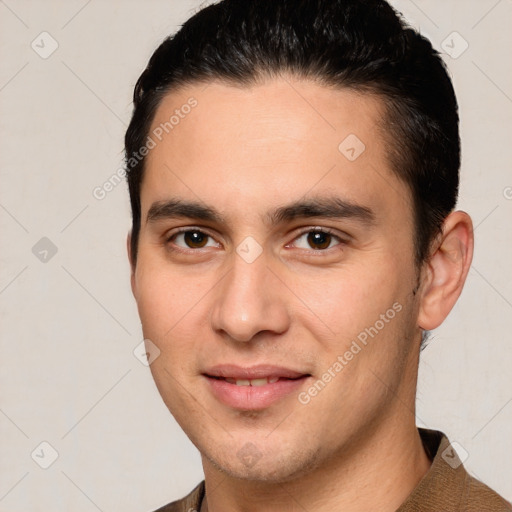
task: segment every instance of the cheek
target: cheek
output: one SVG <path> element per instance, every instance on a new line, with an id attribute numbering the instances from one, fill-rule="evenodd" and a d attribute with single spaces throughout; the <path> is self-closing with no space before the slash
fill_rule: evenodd
<path id="1" fill-rule="evenodd" d="M 407 287 L 403 284 L 403 277 L 395 266 L 376 262 L 371 265 L 354 265 L 342 272 L 334 271 L 329 275 L 322 275 L 301 277 L 293 288 L 310 312 L 302 317 L 310 319 L 308 327 L 331 344 L 334 338 L 337 345 L 346 343 L 354 338 L 358 333 L 371 326 L 397 302 L 401 303 L 404 299 Z M 393 309 L 389 315 L 395 314 Z"/>
<path id="2" fill-rule="evenodd" d="M 136 296 L 139 313 L 145 333 L 149 333 L 158 338 L 165 337 L 170 330 L 175 331 L 196 315 L 201 308 L 197 307 L 211 286 L 205 273 L 185 268 L 179 269 L 168 264 L 163 257 L 141 249 L 135 277 Z"/>
<path id="3" fill-rule="evenodd" d="M 173 379 L 185 380 L 193 375 L 198 354 L 207 346 L 209 324 L 208 319 L 210 305 L 207 294 L 212 287 L 207 273 L 203 272 L 171 269 L 170 265 L 147 260 L 139 262 L 144 270 L 136 275 L 137 293 L 137 304 L 142 326 L 144 338 L 151 340 L 160 349 L 160 355 L 151 365 L 151 371 L 163 397 L 175 395 L 178 390 L 177 384 Z"/>
<path id="4" fill-rule="evenodd" d="M 186 396 L 182 391 L 190 386 L 190 379 L 194 374 L 194 364 L 196 356 L 198 340 L 204 339 L 201 332 L 206 324 L 198 318 L 205 314 L 201 298 L 205 295 L 202 286 L 198 286 L 195 280 L 171 270 L 165 265 L 152 265 L 145 261 L 144 271 L 137 275 L 137 305 L 142 324 L 144 338 L 151 340 L 159 349 L 159 355 L 150 366 L 155 383 L 165 403 L 173 414 L 179 414 L 182 409 L 189 410 L 191 406 L 187 404 Z"/>
<path id="5" fill-rule="evenodd" d="M 176 284 L 165 276 L 155 272 L 146 271 L 143 275 L 137 278 L 137 305 L 145 336 L 151 338 L 160 339 L 169 331 L 177 320 L 180 311 Z"/>

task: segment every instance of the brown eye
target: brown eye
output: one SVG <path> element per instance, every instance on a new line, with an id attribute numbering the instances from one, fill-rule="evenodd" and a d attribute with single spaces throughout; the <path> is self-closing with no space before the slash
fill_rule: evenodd
<path id="1" fill-rule="evenodd" d="M 327 228 L 317 228 L 305 231 L 293 241 L 293 247 L 305 250 L 316 252 L 321 252 L 335 247 L 343 245 L 343 239 L 332 233 Z"/>
<path id="2" fill-rule="evenodd" d="M 317 250 L 321 249 L 325 249 L 329 247 L 332 241 L 332 235 L 329 233 L 316 231 L 308 232 L 307 241 L 311 248 Z"/>
<path id="3" fill-rule="evenodd" d="M 183 230 L 171 236 L 168 240 L 169 243 L 185 249 L 200 249 L 208 247 L 217 247 L 218 245 L 215 241 L 212 236 L 205 233 L 197 229 L 190 229 L 186 230 Z"/>
<path id="4" fill-rule="evenodd" d="M 209 236 L 199 231 L 187 231 L 183 233 L 184 243 L 190 248 L 200 248 L 204 247 L 207 243 Z"/>

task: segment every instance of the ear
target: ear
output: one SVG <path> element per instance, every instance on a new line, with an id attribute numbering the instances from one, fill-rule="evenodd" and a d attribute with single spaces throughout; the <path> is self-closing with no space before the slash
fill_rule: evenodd
<path id="1" fill-rule="evenodd" d="M 444 222 L 441 233 L 437 240 L 425 269 L 421 291 L 418 325 L 423 330 L 431 330 L 439 326 L 448 315 L 461 293 L 471 264 L 474 244 L 473 227 L 471 219 L 467 213 L 460 211 L 450 213 Z"/>
<path id="2" fill-rule="evenodd" d="M 137 297 L 136 289 L 135 274 L 135 265 L 133 257 L 131 244 L 132 234 L 131 230 L 130 230 L 127 236 L 127 252 L 131 270 L 131 275 L 130 277 L 132 293 L 133 294 L 136 299 Z"/>

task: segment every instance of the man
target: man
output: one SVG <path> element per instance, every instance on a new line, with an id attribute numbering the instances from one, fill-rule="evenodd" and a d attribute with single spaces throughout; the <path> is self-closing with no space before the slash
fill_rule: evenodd
<path id="1" fill-rule="evenodd" d="M 466 213 L 455 210 L 460 160 L 457 105 L 451 83 L 441 60 L 428 41 L 407 26 L 384 0 L 225 0 L 200 11 L 156 50 L 135 88 L 133 117 L 126 135 L 126 153 L 133 222 L 128 242 L 132 287 L 140 315 L 153 377 L 167 407 L 201 453 L 205 478 L 190 495 L 159 510 L 227 512 L 244 511 L 512 511 L 505 500 L 466 473 L 449 441 L 439 432 L 416 429 L 414 409 L 419 353 L 425 334 L 443 322 L 462 291 L 473 252 L 472 221 Z"/>

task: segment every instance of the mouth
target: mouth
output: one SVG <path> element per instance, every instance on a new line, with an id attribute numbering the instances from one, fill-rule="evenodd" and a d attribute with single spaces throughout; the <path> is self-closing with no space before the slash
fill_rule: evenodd
<path id="1" fill-rule="evenodd" d="M 209 390 L 217 400 L 231 408 L 242 410 L 255 410 L 268 408 L 275 403 L 300 392 L 300 390 L 312 376 L 308 373 L 304 373 L 286 368 L 269 365 L 262 365 L 251 367 L 242 367 L 231 365 L 220 365 L 207 370 L 203 375 L 208 383 Z"/>
<path id="2" fill-rule="evenodd" d="M 264 386 L 268 384 L 273 384 L 281 380 L 298 380 L 307 376 L 305 375 L 296 378 L 276 377 L 277 376 L 251 379 L 237 379 L 229 377 L 219 377 L 208 375 L 205 376 L 218 380 L 223 380 L 230 384 L 233 384 L 237 386 L 253 386 L 257 387 Z"/>

